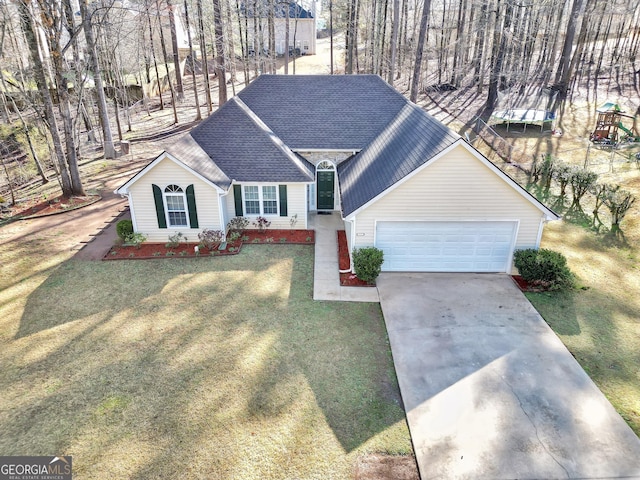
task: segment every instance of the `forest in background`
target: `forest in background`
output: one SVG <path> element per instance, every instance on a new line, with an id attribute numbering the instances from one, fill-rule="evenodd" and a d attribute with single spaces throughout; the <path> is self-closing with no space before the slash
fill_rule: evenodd
<path id="1" fill-rule="evenodd" d="M 150 103 L 159 101 L 160 108 L 173 108 L 175 123 L 179 121 L 175 106 L 183 102 L 186 75 L 194 89 L 196 121 L 209 114 L 239 88 L 261 73 L 275 73 L 279 64 L 295 64 L 297 49 L 285 49 L 283 56 L 276 55 L 275 27 L 280 12 L 286 11 L 287 44 L 295 46 L 297 13 L 305 10 L 317 13 L 326 29 L 319 34 L 331 37 L 331 67 L 334 74 L 376 73 L 407 93 L 413 102 L 427 89 L 443 91 L 472 88 L 484 96 L 487 116 L 495 108 L 501 92 L 509 91 L 526 97 L 530 92 L 551 91 L 549 109 L 556 110 L 570 100 L 576 85 L 586 86 L 586 92 L 602 89 L 639 93 L 640 4 L 633 0 L 325 0 L 322 4 L 294 1 L 283 4 L 275 0 L 186 0 L 117 0 L 89 2 L 85 0 L 0 0 L 0 114 L 4 122 L 0 133 L 3 185 L 14 186 L 38 176 L 46 183 L 53 173 L 66 197 L 85 193 L 78 169 L 80 145 L 85 133 L 108 158 L 116 157 L 116 143 L 123 140 L 123 130 L 130 129 L 129 107 L 149 108 Z M 24 144 L 28 166 L 16 172 L 12 152 Z M 640 115 L 640 99 L 633 113 Z"/>

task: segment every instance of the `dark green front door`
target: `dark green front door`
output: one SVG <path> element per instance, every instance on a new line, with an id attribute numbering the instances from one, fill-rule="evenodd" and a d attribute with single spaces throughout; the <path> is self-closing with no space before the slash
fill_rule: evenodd
<path id="1" fill-rule="evenodd" d="M 334 171 L 317 171 L 317 210 L 334 210 Z"/>

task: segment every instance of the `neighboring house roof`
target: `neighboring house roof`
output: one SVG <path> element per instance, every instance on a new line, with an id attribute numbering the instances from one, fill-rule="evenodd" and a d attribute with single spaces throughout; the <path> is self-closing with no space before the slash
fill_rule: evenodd
<path id="1" fill-rule="evenodd" d="M 383 192 L 458 140 L 461 137 L 415 105 L 407 102 L 398 114 L 371 144 L 354 157 L 338 165 L 338 175 L 341 194 L 343 216 L 347 217 L 359 208 Z"/>
<path id="2" fill-rule="evenodd" d="M 246 17 L 251 18 L 257 17 L 264 18 L 268 18 L 271 5 L 267 0 L 262 0 L 258 2 L 258 15 L 255 14 L 256 9 L 255 2 L 251 1 L 248 5 L 245 3 L 240 4 L 240 13 L 243 17 L 246 13 Z M 295 2 L 290 2 L 288 5 L 290 19 L 314 19 L 313 15 L 310 11 L 305 9 L 300 5 Z M 275 1 L 273 6 L 275 18 L 285 18 L 287 5 L 286 3 Z"/>
<path id="3" fill-rule="evenodd" d="M 214 114 L 197 126 L 190 134 L 193 139 L 229 179 L 241 182 L 312 182 L 314 178 L 314 166 L 296 154 L 243 103 L 241 99 L 234 97 L 227 102 Z"/>
<path id="4" fill-rule="evenodd" d="M 256 115 L 260 118 L 293 150 L 318 149 L 351 150 L 358 151 L 369 145 L 393 120 L 408 101 L 377 75 L 294 75 L 261 75 L 238 95 Z"/>

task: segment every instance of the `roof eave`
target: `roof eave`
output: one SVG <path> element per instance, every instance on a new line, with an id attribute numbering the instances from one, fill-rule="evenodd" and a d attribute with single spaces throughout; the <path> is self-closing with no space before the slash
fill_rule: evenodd
<path id="1" fill-rule="evenodd" d="M 128 195 L 130 187 L 138 181 L 164 159 L 168 159 L 214 188 L 219 193 L 224 193 L 226 190 L 203 176 L 179 160 L 174 155 L 164 150 L 160 155 L 138 172 L 130 179 L 114 191 L 115 194 L 124 195 Z"/>

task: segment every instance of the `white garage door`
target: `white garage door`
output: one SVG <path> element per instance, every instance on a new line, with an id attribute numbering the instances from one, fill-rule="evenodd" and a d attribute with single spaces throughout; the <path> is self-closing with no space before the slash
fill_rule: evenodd
<path id="1" fill-rule="evenodd" d="M 515 240 L 516 222 L 378 222 L 376 228 L 376 246 L 384 251 L 383 271 L 450 272 L 506 272 Z"/>

